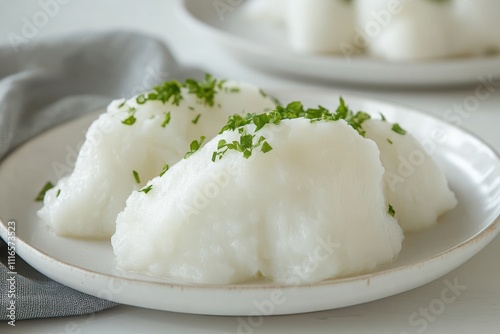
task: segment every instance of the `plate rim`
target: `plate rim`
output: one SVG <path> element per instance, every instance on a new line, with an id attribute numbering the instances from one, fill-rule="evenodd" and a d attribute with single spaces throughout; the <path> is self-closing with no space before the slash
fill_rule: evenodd
<path id="1" fill-rule="evenodd" d="M 380 86 L 397 86 L 402 85 L 410 87 L 429 87 L 449 85 L 456 86 L 471 84 L 477 82 L 478 77 L 491 75 L 491 71 L 475 73 L 474 77 L 470 76 L 464 76 L 451 70 L 463 69 L 463 66 L 473 67 L 479 64 L 486 67 L 496 66 L 500 65 L 500 54 L 495 55 L 441 58 L 424 61 L 392 61 L 374 57 L 359 57 L 347 62 L 342 56 L 332 56 L 317 54 L 303 54 L 279 48 L 272 49 L 261 43 L 237 35 L 207 22 L 198 17 L 190 10 L 190 6 L 200 2 L 196 0 L 177 0 L 177 10 L 182 17 L 187 22 L 199 32 L 210 36 L 219 44 L 234 51 L 236 45 L 243 51 L 262 58 L 264 62 L 268 58 L 273 59 L 277 53 L 279 57 L 293 64 L 316 63 L 320 66 L 348 67 L 352 68 L 362 66 L 369 70 L 393 70 L 419 73 L 423 69 L 433 74 L 436 70 L 441 71 L 447 66 L 446 73 L 455 73 L 456 78 L 446 79 L 439 75 L 435 75 L 431 81 L 427 75 L 425 80 L 420 78 L 411 83 L 406 80 L 385 78 L 380 81 L 368 80 L 350 79 L 343 76 L 333 77 L 330 73 L 322 75 L 313 74 L 302 71 L 293 71 L 284 70 L 282 66 L 278 67 L 266 65 L 257 67 L 262 67 L 293 75 L 305 76 L 311 78 L 323 79 L 335 82 L 342 82 L 350 84 L 362 84 Z M 493 74 L 493 77 L 500 77 L 500 71 Z M 245 6 L 244 3 L 237 7 Z M 302 56 L 306 60 L 301 60 Z"/>

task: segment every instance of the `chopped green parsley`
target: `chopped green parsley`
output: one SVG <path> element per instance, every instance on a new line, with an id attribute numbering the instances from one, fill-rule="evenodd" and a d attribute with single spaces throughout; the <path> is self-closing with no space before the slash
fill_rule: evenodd
<path id="1" fill-rule="evenodd" d="M 402 128 L 398 123 L 394 123 L 392 127 L 392 131 L 393 131 L 401 135 L 404 135 L 408 132 Z"/>
<path id="2" fill-rule="evenodd" d="M 185 84 L 175 80 L 163 83 L 163 85 L 155 86 L 151 92 L 145 93 L 138 96 L 137 95 L 136 102 L 140 105 L 144 104 L 149 101 L 159 101 L 164 104 L 168 102 L 174 105 L 179 106 L 184 97 L 182 89 L 187 90 L 187 94 L 192 94 L 196 96 L 199 103 L 213 107 L 215 103 L 215 96 L 219 91 L 223 91 L 232 93 L 236 93 L 242 90 L 238 87 L 223 87 L 227 80 L 219 80 L 207 73 L 203 80 L 198 81 L 194 79 L 186 79 Z M 134 124 L 136 120 L 132 113 L 126 120 L 121 122 L 127 125 L 131 125 Z M 170 113 L 167 113 L 161 125 L 163 128 L 170 122 Z M 198 116 L 192 122 L 196 124 L 200 116 Z M 194 106 L 189 106 L 189 110 L 195 110 Z M 126 102 L 124 101 L 122 105 L 119 106 L 119 108 Z M 219 102 L 216 106 L 220 107 Z"/>
<path id="3" fill-rule="evenodd" d="M 170 166 L 167 164 L 166 163 L 163 167 L 163 168 L 160 174 L 160 178 L 162 176 L 169 170 Z"/>
<path id="4" fill-rule="evenodd" d="M 49 181 L 44 185 L 35 199 L 35 201 L 39 202 L 43 201 L 46 193 L 48 191 L 54 187 L 54 185 Z"/>
<path id="5" fill-rule="evenodd" d="M 199 114 L 191 121 L 193 124 L 197 124 L 201 116 L 201 113 Z"/>
<path id="6" fill-rule="evenodd" d="M 136 121 L 136 119 L 134 115 L 131 115 L 126 119 L 121 122 L 126 125 L 133 125 Z"/>
<path id="7" fill-rule="evenodd" d="M 173 81 L 163 83 L 161 86 L 155 86 L 152 92 L 147 93 L 139 95 L 136 99 L 136 102 L 141 105 L 146 103 L 148 101 L 160 101 L 164 104 L 171 100 L 171 103 L 178 106 L 183 98 L 181 93 L 181 89 L 183 85 L 177 81 L 173 80 Z"/>
<path id="8" fill-rule="evenodd" d="M 133 175 L 135 180 L 137 184 L 140 184 L 141 182 L 139 175 L 139 173 L 137 171 L 133 170 Z"/>
<path id="9" fill-rule="evenodd" d="M 150 192 L 152 190 L 153 186 L 152 184 L 149 185 L 144 187 L 140 190 L 138 191 L 141 192 L 142 192 L 146 194 Z"/>
<path id="10" fill-rule="evenodd" d="M 133 125 L 136 121 L 136 119 L 134 115 L 136 111 L 136 108 L 132 107 L 129 107 L 128 111 L 129 115 L 129 117 L 121 122 L 124 124 L 127 125 Z"/>
<path id="11" fill-rule="evenodd" d="M 166 112 L 164 116 L 164 118 L 162 122 L 161 127 L 165 128 L 170 122 L 171 118 L 171 112 Z"/>
<path id="12" fill-rule="evenodd" d="M 190 157 L 193 154 L 200 149 L 203 143 L 206 138 L 205 136 L 201 136 L 199 141 L 195 140 L 191 142 L 190 147 L 190 151 L 185 154 L 184 159 L 186 159 Z"/>
<path id="13" fill-rule="evenodd" d="M 194 94 L 205 104 L 212 107 L 214 104 L 214 98 L 216 94 L 216 87 L 220 89 L 222 85 L 218 85 L 218 80 L 211 75 L 207 73 L 205 76 L 204 80 L 198 81 L 191 79 L 186 80 L 185 86 L 190 94 Z"/>
<path id="14" fill-rule="evenodd" d="M 263 89 L 259 89 L 259 92 L 262 97 L 267 98 L 269 97 L 276 105 L 281 105 L 280 101 L 274 97 L 267 94 Z"/>
<path id="15" fill-rule="evenodd" d="M 228 143 L 224 140 L 219 141 L 217 150 L 212 154 L 212 162 L 222 158 L 225 153 L 229 150 L 234 150 L 243 153 L 244 158 L 249 158 L 252 154 L 253 149 L 260 147 L 262 152 L 266 153 L 272 150 L 272 147 L 263 136 L 257 136 L 257 132 L 267 124 L 279 124 L 282 120 L 287 119 L 305 118 L 310 120 L 311 122 L 344 120 L 361 135 L 364 136 L 365 132 L 362 125 L 365 121 L 371 118 L 369 114 L 359 111 L 356 113 L 349 109 L 344 100 L 340 97 L 340 105 L 334 113 L 321 106 L 314 108 L 305 109 L 301 102 L 293 102 L 284 107 L 279 105 L 272 111 L 267 113 L 257 114 L 247 114 L 243 116 L 235 114 L 229 117 L 227 122 L 219 133 L 238 130 L 240 134 L 240 140 Z M 255 125 L 254 134 L 248 134 L 243 127 L 250 124 Z"/>
<path id="16" fill-rule="evenodd" d="M 390 203 L 388 206 L 388 214 L 389 214 L 393 217 L 395 217 L 395 213 L 396 213 L 394 209 Z"/>
<path id="17" fill-rule="evenodd" d="M 247 133 L 243 128 L 240 132 L 241 136 L 239 141 L 233 141 L 229 143 L 224 140 L 220 140 L 218 144 L 217 151 L 213 153 L 212 158 L 213 163 L 218 159 L 221 159 L 224 154 L 229 150 L 235 150 L 242 153 L 244 158 L 248 159 L 252 154 L 253 149 L 257 148 L 262 145 L 261 151 L 266 153 L 272 150 L 272 147 L 264 140 L 266 140 L 262 135 L 255 141 L 256 135 L 252 135 Z"/>

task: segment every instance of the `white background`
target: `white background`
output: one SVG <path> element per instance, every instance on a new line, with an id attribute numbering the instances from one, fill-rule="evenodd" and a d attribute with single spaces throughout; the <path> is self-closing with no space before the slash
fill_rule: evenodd
<path id="1" fill-rule="evenodd" d="M 367 304 L 342 309 L 302 315 L 267 317 L 258 326 L 252 327 L 240 325 L 248 320 L 240 318 L 186 315 L 122 306 L 90 316 L 24 321 L 17 321 L 15 329 L 0 322 L 0 333 L 223 333 L 443 333 L 498 333 L 500 328 L 500 238 L 496 238 L 484 251 L 450 274 L 427 285 L 409 292 Z M 332 93 L 361 95 L 408 105 L 442 117 L 447 111 L 454 110 L 455 105 L 464 105 L 475 92 L 479 81 L 468 86 L 434 89 L 388 89 L 369 87 L 362 88 L 272 76 L 247 67 L 231 57 L 215 43 L 200 36 L 182 21 L 174 8 L 175 1 L 147 0 L 140 1 L 124 0 L 66 0 L 66 4 L 60 4 L 59 11 L 30 40 L 38 39 L 51 35 L 80 31 L 126 28 L 151 33 L 164 39 L 180 63 L 200 68 L 220 77 L 243 80 L 268 88 L 283 88 L 318 87 L 331 89 Z M 481 102 L 464 121 L 463 125 L 500 151 L 500 84 L 488 99 Z M 9 43 L 7 36 L 12 31 L 20 36 L 24 18 L 30 20 L 41 8 L 39 1 L 31 0 L 14 1 L 0 0 L 0 44 Z M 467 287 L 456 300 L 438 312 L 429 311 L 427 321 L 417 323 L 409 321 L 414 312 L 423 312 L 435 303 L 445 286 L 445 280 L 456 281 Z"/>

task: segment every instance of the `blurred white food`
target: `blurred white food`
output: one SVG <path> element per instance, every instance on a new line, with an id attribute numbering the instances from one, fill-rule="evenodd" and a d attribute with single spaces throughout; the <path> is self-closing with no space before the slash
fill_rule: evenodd
<path id="1" fill-rule="evenodd" d="M 452 18 L 453 8 L 450 1 L 421 0 L 417 1 L 409 0 L 400 0 L 399 10 L 390 10 L 393 0 L 355 0 L 358 24 L 365 37 L 368 55 L 398 61 L 425 60 L 450 56 L 453 52 L 453 44 L 451 40 L 452 28 Z"/>
<path id="2" fill-rule="evenodd" d="M 405 232 L 417 231 L 435 224 L 439 216 L 455 207 L 457 203 L 454 193 L 449 189 L 446 177 L 435 162 L 427 153 L 423 146 L 409 133 L 402 135 L 392 130 L 393 124 L 379 120 L 368 120 L 362 124 L 366 132 L 365 138 L 374 140 L 380 150 L 380 158 L 385 169 L 385 191 L 388 203 L 392 205 L 396 213 L 395 217 Z"/>
<path id="3" fill-rule="evenodd" d="M 400 252 L 403 233 L 395 219 L 388 214 L 388 204 L 384 196 L 383 169 L 379 156 L 379 150 L 373 141 L 365 139 L 343 120 L 332 122 L 314 122 L 300 118 L 291 120 L 283 120 L 278 126 L 267 124 L 257 135 L 265 137 L 273 149 L 265 154 L 255 148 L 250 159 L 245 159 L 240 152 L 229 149 L 220 160 L 212 163 L 212 155 L 221 139 L 231 142 L 240 138 L 238 131 L 227 131 L 216 137 L 188 159 L 182 160 L 161 177 L 157 177 L 150 182 L 152 189 L 146 194 L 135 191 L 128 199 L 126 209 L 118 216 L 116 234 L 111 238 L 119 269 L 196 283 L 219 284 L 237 283 L 255 279 L 260 275 L 282 283 L 314 282 L 328 278 L 347 276 L 369 271 L 382 264 L 391 261 Z M 248 125 L 247 130 L 252 133 L 253 125 Z"/>
<path id="4" fill-rule="evenodd" d="M 456 26 L 455 41 L 457 52 L 462 55 L 474 55 L 500 51 L 500 1 L 496 0 L 454 0 L 454 6 L 456 21 Z"/>
<path id="5" fill-rule="evenodd" d="M 245 6 L 246 15 L 252 19 L 267 22 L 273 24 L 280 25 L 285 24 L 285 15 L 287 7 L 289 0 L 252 0 L 254 1 L 247 2 Z"/>
<path id="6" fill-rule="evenodd" d="M 311 53 L 344 55 L 349 58 L 354 55 L 366 54 L 376 57 L 396 61 L 424 61 L 449 57 L 482 55 L 500 51 L 500 19 L 500 1 L 495 0 L 349 0 L 254 0 L 246 3 L 246 16 L 259 21 L 285 23 L 284 27 L 292 50 L 301 53 Z"/>
<path id="7" fill-rule="evenodd" d="M 86 135 L 86 139 L 80 151 L 72 174 L 63 178 L 45 195 L 43 208 L 38 212 L 40 217 L 52 227 L 57 234 L 65 236 L 92 238 L 109 238 L 115 231 L 116 215 L 124 209 L 126 199 L 132 191 L 142 188 L 148 180 L 160 174 L 165 164 L 174 164 L 189 150 L 190 142 L 204 135 L 209 139 L 215 136 L 226 122 L 229 115 L 236 113 L 261 113 L 276 106 L 270 97 L 265 97 L 257 87 L 243 83 L 227 82 L 216 89 L 213 107 L 203 102 L 194 94 L 188 93 L 187 88 L 182 88 L 180 105 L 174 105 L 172 97 L 167 103 L 156 101 L 148 101 L 144 104 L 138 104 L 135 97 L 127 101 L 118 100 L 111 103 L 106 113 L 102 114 L 90 127 Z M 121 122 L 133 116 L 136 123 L 127 126 Z M 137 171 L 138 183 L 132 171 Z M 169 124 L 165 123 L 170 114 Z"/>
<path id="8" fill-rule="evenodd" d="M 343 44 L 352 44 L 354 39 L 355 17 L 354 9 L 351 3 L 345 0 L 288 0 L 287 16 L 288 38 L 293 49 L 299 52 L 310 53 L 341 53 Z"/>

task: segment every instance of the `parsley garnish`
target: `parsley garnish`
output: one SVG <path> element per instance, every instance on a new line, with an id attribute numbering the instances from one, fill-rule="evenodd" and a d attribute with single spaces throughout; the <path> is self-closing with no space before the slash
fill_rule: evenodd
<path id="1" fill-rule="evenodd" d="M 395 217 L 395 213 L 396 213 L 394 209 L 390 203 L 388 206 L 388 214 L 389 214 L 393 217 Z"/>
<path id="2" fill-rule="evenodd" d="M 54 187 L 54 186 L 50 181 L 46 183 L 40 191 L 36 198 L 35 197 L 35 201 L 39 202 L 43 201 L 45 196 L 46 192 Z"/>
<path id="3" fill-rule="evenodd" d="M 231 131 L 238 130 L 240 134 L 240 140 L 228 143 L 224 140 L 219 141 L 218 147 L 212 156 L 212 161 L 219 159 L 230 149 L 242 152 L 244 157 L 247 158 L 251 156 L 252 150 L 262 145 L 261 151 L 266 153 L 273 149 L 262 135 L 256 140 L 256 133 L 267 124 L 278 124 L 284 119 L 290 119 L 303 118 L 308 119 L 312 122 L 327 121 L 337 121 L 343 119 L 361 135 L 364 136 L 365 132 L 361 125 L 366 121 L 371 118 L 369 114 L 361 111 L 355 113 L 349 109 L 344 100 L 340 97 L 340 104 L 335 113 L 332 113 L 327 109 L 321 106 L 314 108 L 304 109 L 302 102 L 293 102 L 285 106 L 278 105 L 274 110 L 268 113 L 258 114 L 248 114 L 244 116 L 235 114 L 229 117 L 225 126 L 221 129 L 220 134 L 229 130 Z M 255 126 L 254 134 L 248 134 L 242 127 L 253 123 Z"/>
<path id="4" fill-rule="evenodd" d="M 267 143 L 269 142 L 264 142 L 261 148 L 261 151 L 264 153 L 266 153 L 272 150 L 273 148 Z"/>
<path id="5" fill-rule="evenodd" d="M 140 190 L 138 191 L 141 192 L 142 192 L 146 194 L 150 192 L 152 190 L 153 186 L 152 184 L 149 185 L 144 187 Z"/>
<path id="6" fill-rule="evenodd" d="M 402 128 L 398 123 L 394 123 L 392 127 L 392 131 L 393 131 L 401 135 L 404 135 L 408 132 Z"/>
<path id="7" fill-rule="evenodd" d="M 201 136 L 199 141 L 195 140 L 191 142 L 190 147 L 190 151 L 185 154 L 184 159 L 186 159 L 190 157 L 193 154 L 200 149 L 203 143 L 206 138 L 205 136 Z"/>
<path id="8" fill-rule="evenodd" d="M 187 79 L 185 85 L 185 86 L 190 94 L 196 94 L 197 98 L 203 101 L 207 105 L 212 107 L 214 104 L 214 99 L 216 92 L 216 85 L 219 89 L 223 85 L 218 85 L 218 81 L 211 75 L 207 73 L 203 81 L 197 81 L 193 79 Z"/>
<path id="9" fill-rule="evenodd" d="M 129 107 L 128 111 L 129 115 L 129 117 L 121 122 L 124 124 L 127 125 L 133 125 L 136 121 L 136 119 L 134 115 L 136 111 L 136 108 L 130 107 Z"/>
<path id="10" fill-rule="evenodd" d="M 359 134 L 363 136 L 365 135 L 365 131 L 362 127 L 363 122 L 371 118 L 369 114 L 365 113 L 366 112 L 359 111 L 355 114 L 354 112 L 349 109 L 342 97 L 340 99 L 340 105 L 337 109 L 336 113 L 333 117 L 334 121 L 335 120 L 343 119 L 356 130 Z"/>
<path id="11" fill-rule="evenodd" d="M 141 182 L 139 175 L 137 171 L 133 170 L 133 175 L 136 182 L 136 183 L 140 184 Z"/>
<path id="12" fill-rule="evenodd" d="M 259 91 L 260 95 L 264 97 L 265 98 L 269 97 L 276 105 L 281 105 L 280 101 L 276 98 L 272 96 L 269 96 L 263 89 L 259 89 Z"/>
<path id="13" fill-rule="evenodd" d="M 172 104 L 178 106 L 183 98 L 181 92 L 182 84 L 174 80 L 175 81 L 166 82 L 159 86 L 155 86 L 152 92 L 144 94 L 139 95 L 136 99 L 137 103 L 142 105 L 149 101 L 155 100 L 160 101 L 164 104 L 168 102 L 172 98 Z"/>
<path id="14" fill-rule="evenodd" d="M 199 114 L 191 121 L 193 124 L 197 124 L 201 116 L 201 113 Z"/>
<path id="15" fill-rule="evenodd" d="M 161 177 L 162 176 L 169 170 L 170 166 L 167 164 L 166 163 L 163 167 L 163 168 L 159 176 Z"/>
<path id="16" fill-rule="evenodd" d="M 272 150 L 272 147 L 265 141 L 266 139 L 262 136 L 259 137 L 257 141 L 255 141 L 256 135 L 248 134 L 245 130 L 241 129 L 240 133 L 241 135 L 239 141 L 233 141 L 229 143 L 224 140 L 220 140 L 217 147 L 217 151 L 213 153 L 212 158 L 213 163 L 218 159 L 221 159 L 224 154 L 229 150 L 235 150 L 239 152 L 243 153 L 243 157 L 247 159 L 251 157 L 253 149 L 257 148 L 262 145 L 261 150 L 262 152 L 266 153 Z"/>
<path id="17" fill-rule="evenodd" d="M 389 138 L 387 138 L 388 143 L 393 144 L 393 141 Z"/>
<path id="18" fill-rule="evenodd" d="M 163 121 L 161 125 L 164 129 L 168 123 L 169 125 L 169 123 L 171 119 L 171 112 L 166 112 L 164 116 L 164 117 Z"/>
<path id="19" fill-rule="evenodd" d="M 61 193 L 61 189 L 58 189 L 57 193 L 56 194 L 56 198 L 59 197 L 60 193 Z"/>
<path id="20" fill-rule="evenodd" d="M 229 116 L 227 123 L 221 130 L 219 133 L 220 134 L 228 130 L 236 130 L 236 129 L 244 126 L 251 123 L 254 116 L 253 114 L 247 114 L 245 117 L 237 114 L 236 114 Z"/>
<path id="21" fill-rule="evenodd" d="M 136 121 L 136 119 L 134 115 L 131 115 L 126 119 L 121 122 L 126 125 L 133 125 Z"/>
<path id="22" fill-rule="evenodd" d="M 236 87 L 230 88 L 229 89 L 222 87 L 226 80 L 218 80 L 211 75 L 207 73 L 203 80 L 199 81 L 192 79 L 187 79 L 184 84 L 174 80 L 175 81 L 166 82 L 159 86 L 155 86 L 152 92 L 139 95 L 136 99 L 136 102 L 141 105 L 146 103 L 148 101 L 160 101 L 164 104 L 168 102 L 178 106 L 183 99 L 182 88 L 187 89 L 187 93 L 196 95 L 199 100 L 206 105 L 213 107 L 214 105 L 214 98 L 218 91 L 224 90 L 234 93 L 240 91 L 240 88 Z M 194 110 L 193 106 L 188 109 Z"/>
<path id="23" fill-rule="evenodd" d="M 269 116 L 266 114 L 259 114 L 261 115 L 256 115 L 252 117 L 252 121 L 256 126 L 255 132 L 256 131 L 258 131 L 270 122 Z"/>
<path id="24" fill-rule="evenodd" d="M 223 89 L 223 85 L 228 81 L 224 79 L 222 80 L 220 80 L 217 85 L 217 87 L 220 91 L 221 90 Z"/>

